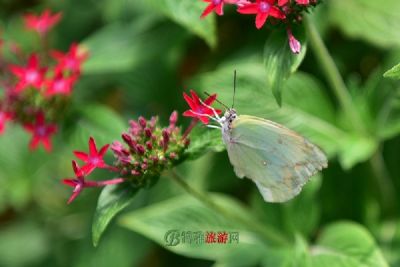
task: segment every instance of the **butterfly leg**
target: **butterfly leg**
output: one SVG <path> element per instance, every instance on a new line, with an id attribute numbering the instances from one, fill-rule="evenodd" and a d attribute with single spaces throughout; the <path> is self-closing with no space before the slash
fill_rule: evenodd
<path id="1" fill-rule="evenodd" d="M 221 127 L 216 125 L 206 125 L 206 127 L 216 129 L 221 129 Z"/>
<path id="2" fill-rule="evenodd" d="M 216 117 L 218 121 L 221 121 L 221 118 L 213 107 L 210 106 L 205 103 L 200 99 L 199 99 L 201 104 L 209 108 L 213 111 L 214 116 Z"/>

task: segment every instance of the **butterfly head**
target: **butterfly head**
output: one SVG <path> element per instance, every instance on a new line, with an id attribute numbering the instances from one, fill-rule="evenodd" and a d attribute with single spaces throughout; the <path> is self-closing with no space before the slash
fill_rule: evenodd
<path id="1" fill-rule="evenodd" d="M 237 117 L 237 113 L 235 109 L 231 108 L 230 108 L 228 109 L 227 109 L 224 115 L 223 120 L 226 125 L 230 125 L 236 118 Z"/>

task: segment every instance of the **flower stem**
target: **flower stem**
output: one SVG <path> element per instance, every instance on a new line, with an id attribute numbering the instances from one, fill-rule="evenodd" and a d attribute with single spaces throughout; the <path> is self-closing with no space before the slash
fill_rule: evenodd
<path id="1" fill-rule="evenodd" d="M 251 229 L 258 232 L 261 235 L 272 245 L 288 245 L 291 243 L 286 239 L 280 235 L 276 232 L 272 231 L 265 227 L 261 224 L 253 219 L 249 219 L 238 215 L 232 211 L 228 210 L 214 202 L 211 197 L 204 192 L 199 191 L 193 188 L 183 180 L 180 176 L 175 170 L 170 170 L 171 178 L 189 194 L 194 197 L 200 201 L 205 205 L 217 213 L 220 214 L 229 220 L 237 221 Z"/>
<path id="2" fill-rule="evenodd" d="M 373 175 L 376 177 L 376 181 L 380 190 L 380 196 L 383 208 L 386 212 L 391 213 L 396 212 L 396 202 L 397 204 L 396 195 L 394 189 L 394 185 L 386 166 L 383 158 L 381 149 L 378 149 L 375 153 L 370 160 L 370 163 Z"/>
<path id="3" fill-rule="evenodd" d="M 365 133 L 365 128 L 357 111 L 354 107 L 354 104 L 350 95 L 333 59 L 329 53 L 320 35 L 315 26 L 309 18 L 305 17 L 304 20 L 307 33 L 310 44 L 313 51 L 321 66 L 326 78 L 333 90 L 344 112 L 348 115 L 353 127 L 361 133 Z"/>

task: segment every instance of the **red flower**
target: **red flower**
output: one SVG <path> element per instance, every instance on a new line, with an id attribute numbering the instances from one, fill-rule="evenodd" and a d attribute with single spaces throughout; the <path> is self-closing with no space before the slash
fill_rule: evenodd
<path id="1" fill-rule="evenodd" d="M 57 51 L 52 51 L 51 53 L 52 57 L 58 61 L 58 66 L 57 68 L 64 70 L 68 70 L 74 73 L 75 73 L 79 74 L 82 63 L 86 60 L 88 56 L 88 52 L 86 51 L 82 51 L 76 43 L 73 43 L 70 47 L 69 51 L 68 52 L 64 54 L 63 52 Z"/>
<path id="2" fill-rule="evenodd" d="M 51 14 L 51 11 L 47 8 L 42 14 L 38 15 L 32 14 L 28 14 L 24 15 L 25 27 L 30 30 L 33 30 L 37 32 L 42 36 L 46 35 L 49 30 L 56 24 L 61 20 L 62 14 L 60 13 Z"/>
<path id="3" fill-rule="evenodd" d="M 12 119 L 12 114 L 8 112 L 2 111 L 0 109 L 0 135 L 4 132 L 5 126 L 7 122 L 8 121 Z"/>
<path id="4" fill-rule="evenodd" d="M 10 66 L 10 69 L 13 74 L 19 78 L 19 81 L 15 88 L 16 92 L 20 92 L 30 85 L 37 89 L 40 89 L 42 85 L 46 70 L 46 68 L 40 68 L 39 63 L 39 59 L 36 54 L 32 54 L 29 58 L 26 67 L 24 67 L 13 65 Z"/>
<path id="5" fill-rule="evenodd" d="M 257 0 L 256 3 L 251 3 L 238 8 L 238 12 L 242 14 L 257 14 L 255 24 L 256 24 L 256 28 L 259 29 L 264 25 L 268 17 L 270 16 L 274 17 L 278 19 L 285 19 L 286 17 L 285 15 L 278 7 L 274 6 L 276 0 Z"/>
<path id="6" fill-rule="evenodd" d="M 190 107 L 190 110 L 185 111 L 183 114 L 184 116 L 197 118 L 197 119 L 201 120 L 204 124 L 208 124 L 209 120 L 208 116 L 214 116 L 214 112 L 212 107 L 211 109 L 210 105 L 216 100 L 217 95 L 215 94 L 214 94 L 210 96 L 202 103 L 199 98 L 197 94 L 192 90 L 190 90 L 190 91 L 192 98 L 185 93 L 183 93 L 183 96 L 186 101 Z M 221 110 L 215 109 L 214 109 L 217 114 L 221 114 Z"/>
<path id="7" fill-rule="evenodd" d="M 44 115 L 43 113 L 38 113 L 36 117 L 36 119 L 35 124 L 28 124 L 24 125 L 24 128 L 33 135 L 29 146 L 30 146 L 31 151 L 32 150 L 36 149 L 40 142 L 42 143 L 47 152 L 51 151 L 52 147 L 50 136 L 56 133 L 57 129 L 56 125 L 52 124 L 45 124 L 45 120 Z"/>
<path id="8" fill-rule="evenodd" d="M 92 137 L 90 137 L 89 142 L 89 154 L 87 153 L 78 151 L 74 151 L 75 156 L 80 159 L 86 163 L 82 168 L 82 169 L 86 175 L 90 173 L 96 168 L 111 168 L 104 162 L 103 158 L 109 146 L 109 144 L 104 145 L 98 152 L 95 141 Z"/>
<path id="9" fill-rule="evenodd" d="M 66 95 L 67 96 L 71 94 L 73 87 L 74 83 L 77 79 L 76 76 L 65 77 L 62 72 L 58 71 L 55 75 L 52 80 L 47 80 L 45 83 L 47 89 L 45 93 L 46 96 L 52 96 L 58 94 Z"/>
<path id="10" fill-rule="evenodd" d="M 63 179 L 63 183 L 74 188 L 73 192 L 67 203 L 69 204 L 80 194 L 83 189 L 83 188 L 92 187 L 98 187 L 107 185 L 116 184 L 124 182 L 124 178 L 119 178 L 103 181 L 86 181 L 85 178 L 85 173 L 82 167 L 81 169 L 78 164 L 73 159 L 72 164 L 75 175 L 75 179 L 66 178 L 68 179 Z"/>

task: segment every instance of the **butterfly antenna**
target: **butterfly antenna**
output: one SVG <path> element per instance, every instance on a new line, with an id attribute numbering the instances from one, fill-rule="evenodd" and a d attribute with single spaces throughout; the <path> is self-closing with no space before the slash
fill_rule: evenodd
<path id="1" fill-rule="evenodd" d="M 225 109 L 229 109 L 229 107 L 227 106 L 219 100 L 217 98 L 216 100 L 217 102 L 222 105 Z M 204 92 L 204 94 L 210 97 L 211 96 L 208 92 Z"/>
<path id="2" fill-rule="evenodd" d="M 236 73 L 236 70 L 234 70 L 234 78 L 233 88 L 234 90 L 233 95 L 232 106 L 232 110 L 234 107 L 235 102 L 236 86 L 236 75 L 237 77 Z"/>

